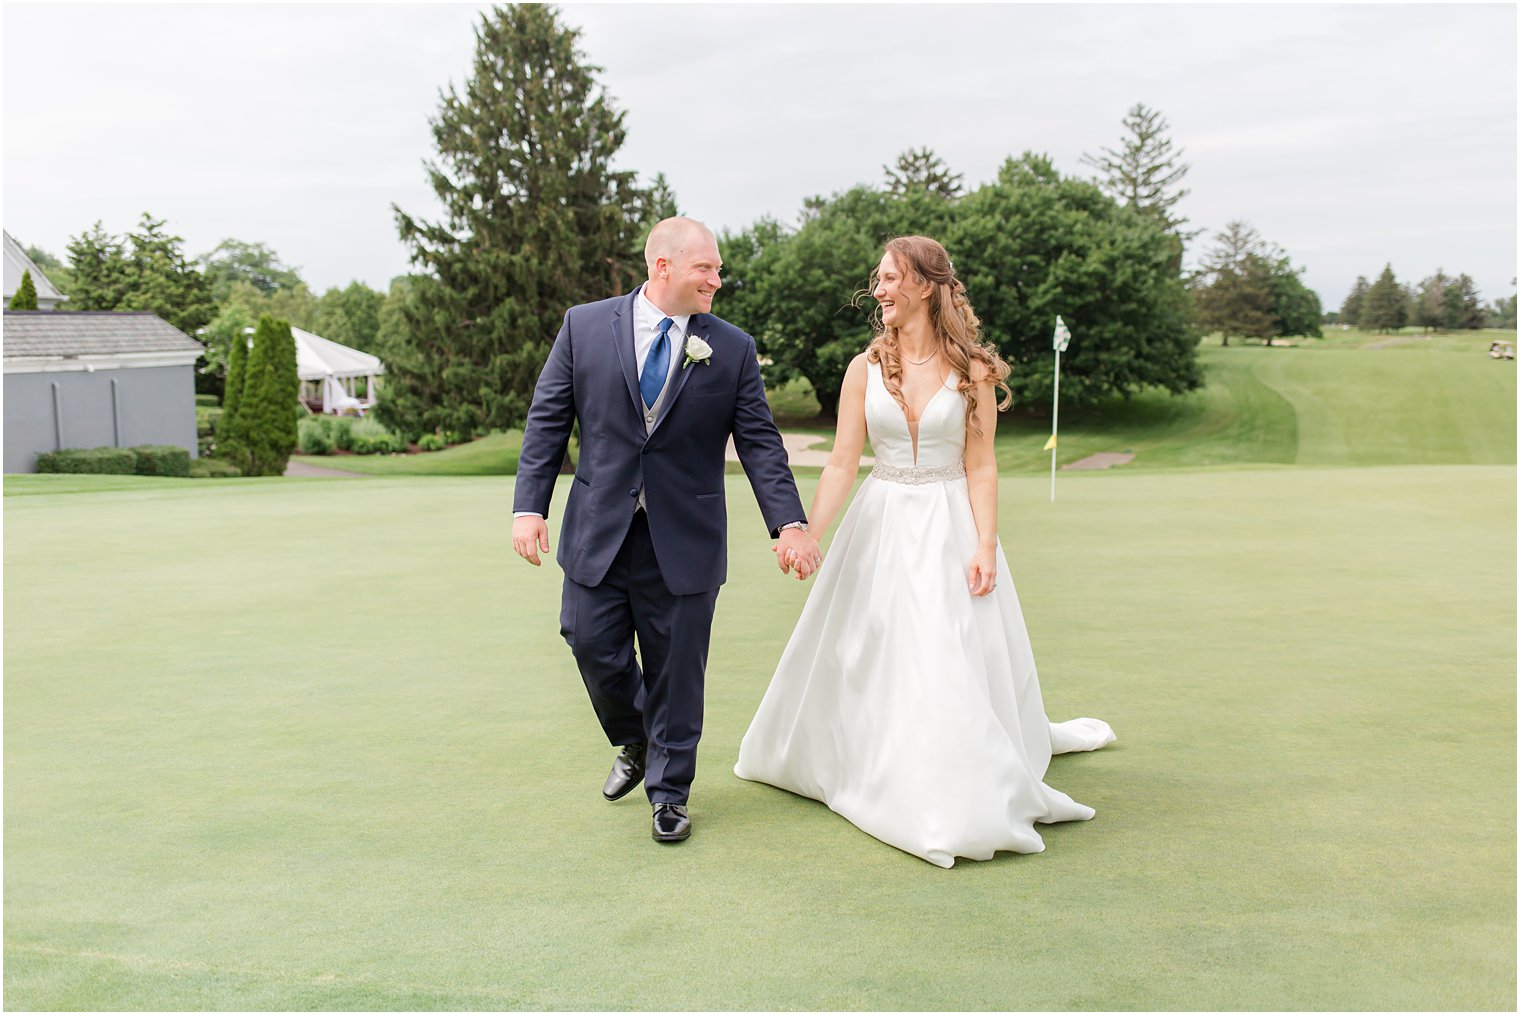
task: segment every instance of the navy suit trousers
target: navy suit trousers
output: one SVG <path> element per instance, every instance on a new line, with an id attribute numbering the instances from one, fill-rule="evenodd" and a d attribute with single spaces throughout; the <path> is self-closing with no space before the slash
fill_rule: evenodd
<path id="1" fill-rule="evenodd" d="M 705 672 L 717 589 L 690 595 L 672 595 L 660 572 L 644 511 L 638 511 L 604 580 L 596 586 L 585 586 L 565 577 L 560 629 L 571 649 L 601 725 L 612 745 L 647 744 L 645 789 L 651 803 L 687 803 L 696 768 L 696 753 L 702 727 Z"/>

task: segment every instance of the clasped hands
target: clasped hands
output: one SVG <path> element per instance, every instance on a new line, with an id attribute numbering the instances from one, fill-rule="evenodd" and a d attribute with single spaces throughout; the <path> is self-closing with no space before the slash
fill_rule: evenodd
<path id="1" fill-rule="evenodd" d="M 795 573 L 797 580 L 804 580 L 817 570 L 821 564 L 822 554 L 816 541 L 802 529 L 784 529 L 773 549 L 776 554 L 779 569 L 786 574 Z M 539 553 L 547 553 L 550 548 L 547 523 L 541 516 L 525 515 L 514 519 L 512 537 L 514 551 L 535 567 L 541 565 Z"/>
<path id="2" fill-rule="evenodd" d="M 816 540 L 802 528 L 789 528 L 781 531 L 777 542 L 772 548 L 776 555 L 779 569 L 785 574 L 794 572 L 797 580 L 804 581 L 821 567 L 822 553 Z"/>

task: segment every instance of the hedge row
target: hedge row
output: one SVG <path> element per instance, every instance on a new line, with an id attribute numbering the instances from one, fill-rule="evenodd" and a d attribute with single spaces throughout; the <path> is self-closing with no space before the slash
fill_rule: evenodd
<path id="1" fill-rule="evenodd" d="M 142 445 L 128 448 L 105 447 L 86 449 L 67 449 L 37 455 L 36 473 L 99 474 L 116 474 L 177 477 L 190 477 L 190 453 L 186 448 L 170 445 Z"/>

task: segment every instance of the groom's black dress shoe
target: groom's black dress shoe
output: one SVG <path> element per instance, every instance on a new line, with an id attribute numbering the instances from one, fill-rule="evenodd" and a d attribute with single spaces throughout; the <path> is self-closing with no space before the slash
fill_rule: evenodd
<path id="1" fill-rule="evenodd" d="M 603 795 L 609 801 L 615 801 L 622 798 L 643 780 L 645 773 L 645 744 L 625 745 L 614 763 L 604 786 Z"/>
<path id="2" fill-rule="evenodd" d="M 691 830 L 690 820 L 685 805 L 666 803 L 655 803 L 653 807 L 653 822 L 652 835 L 655 840 L 661 842 L 675 842 L 684 840 L 690 836 Z"/>

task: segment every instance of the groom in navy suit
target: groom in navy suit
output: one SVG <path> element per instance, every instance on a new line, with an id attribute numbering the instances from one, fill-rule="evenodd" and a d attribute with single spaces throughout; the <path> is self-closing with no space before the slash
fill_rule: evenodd
<path id="1" fill-rule="evenodd" d="M 581 451 L 565 509 L 559 561 L 565 573 L 560 624 L 610 744 L 622 747 L 602 792 L 608 801 L 619 799 L 643 781 L 653 809 L 653 838 L 674 843 L 691 835 L 687 807 L 702 724 L 705 668 L 715 601 L 726 576 L 725 452 L 730 435 L 770 532 L 781 571 L 806 579 L 822 562 L 764 395 L 753 338 L 710 313 L 722 266 L 715 238 L 705 225 L 674 217 L 656 224 L 646 243 L 647 282 L 630 294 L 570 308 L 535 388 L 519 460 L 514 507 L 513 549 L 536 567 L 549 546 L 546 517 L 572 426 L 578 421 Z"/>

